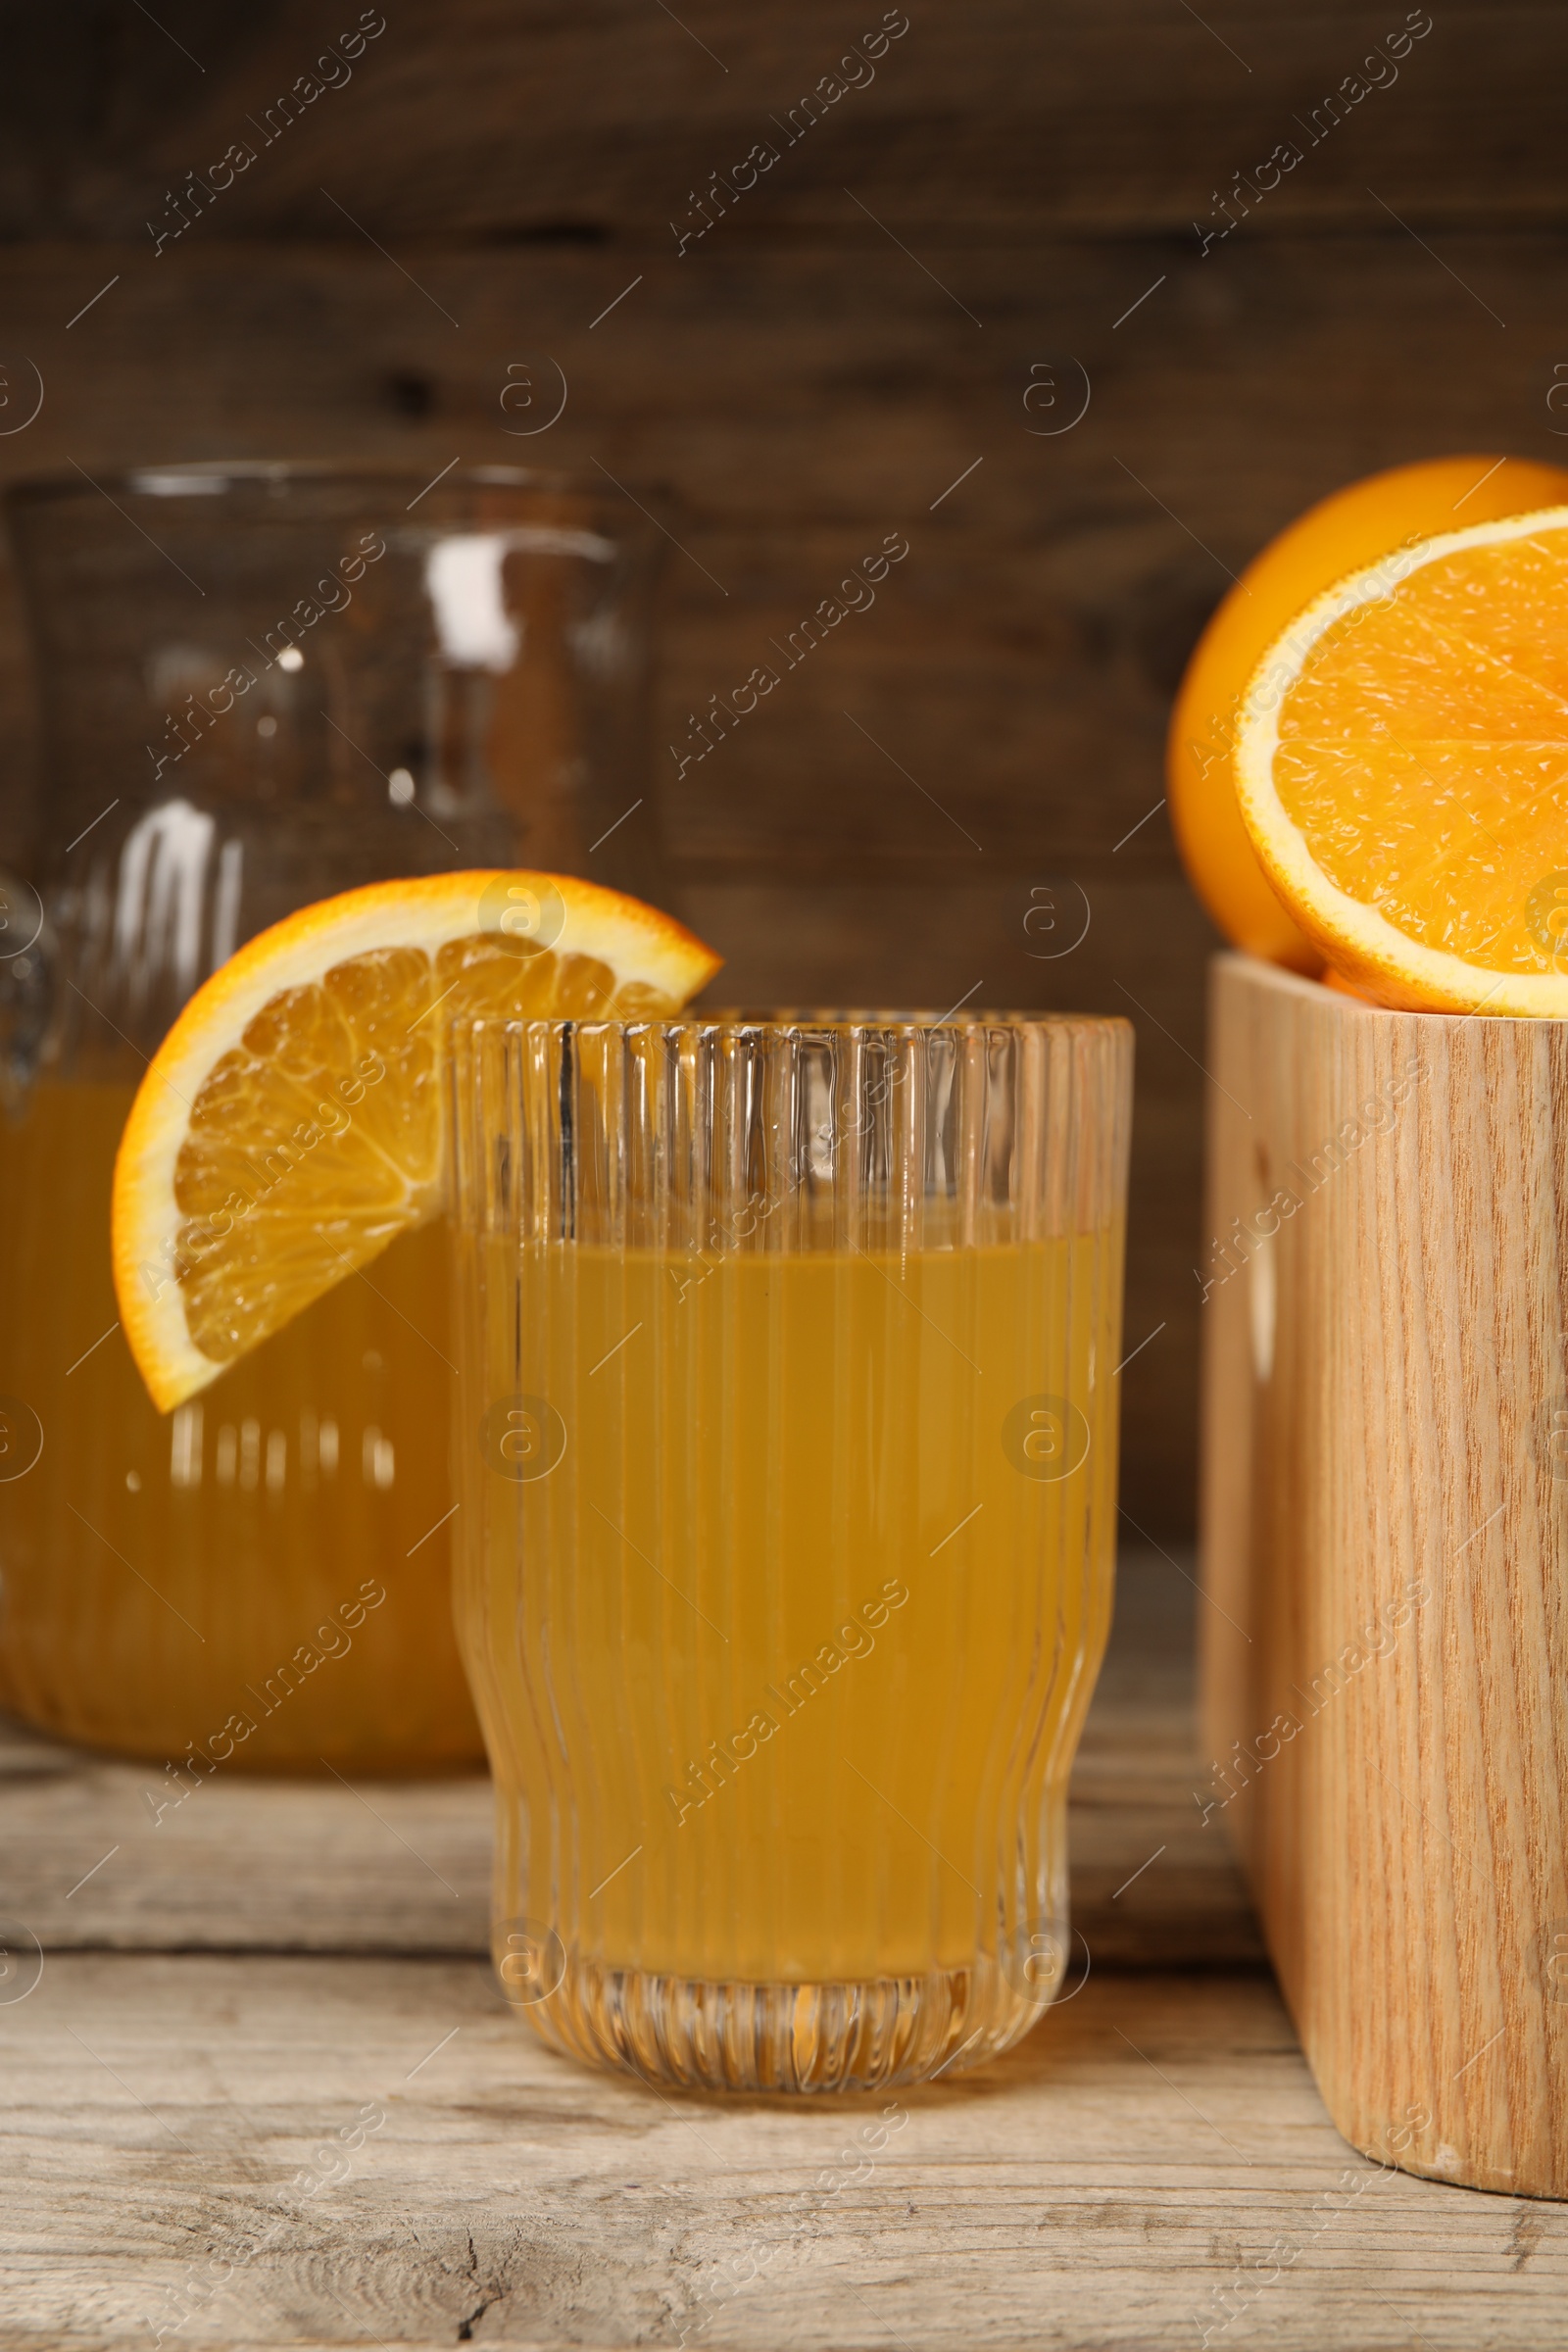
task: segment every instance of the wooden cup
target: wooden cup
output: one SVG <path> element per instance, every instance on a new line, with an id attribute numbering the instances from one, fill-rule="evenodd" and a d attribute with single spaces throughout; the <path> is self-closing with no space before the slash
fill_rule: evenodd
<path id="1" fill-rule="evenodd" d="M 1338 2129 L 1361 2150 L 1420 2174 L 1514 2194 L 1568 2196 L 1568 1023 L 1390 1012 L 1238 956 L 1213 966 L 1204 1304 L 1202 1701 L 1213 1771 L 1199 1803 L 1235 1838 L 1307 2057 Z"/>

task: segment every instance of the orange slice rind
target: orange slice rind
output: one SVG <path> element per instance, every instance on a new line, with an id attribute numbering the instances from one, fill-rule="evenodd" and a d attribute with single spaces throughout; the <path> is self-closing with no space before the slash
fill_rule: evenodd
<path id="1" fill-rule="evenodd" d="M 122 1324 L 154 1401 L 166 1411 L 192 1396 L 398 1236 L 437 1214 L 442 1198 L 442 1045 L 450 1018 L 651 1015 L 678 1010 L 718 968 L 718 958 L 672 918 L 626 897 L 568 876 L 483 870 L 372 885 L 302 909 L 249 942 L 190 998 L 148 1068 L 128 1116 L 113 1178 L 112 1253 Z"/>

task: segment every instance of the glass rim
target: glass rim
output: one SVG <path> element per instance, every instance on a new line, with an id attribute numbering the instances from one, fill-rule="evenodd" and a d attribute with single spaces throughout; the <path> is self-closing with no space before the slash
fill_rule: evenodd
<path id="1" fill-rule="evenodd" d="M 454 1013 L 447 1025 L 449 1033 L 466 1037 L 598 1033 L 751 1036 L 878 1034 L 905 1037 L 938 1034 L 963 1036 L 984 1032 L 1073 1027 L 1133 1036 L 1133 1025 L 1126 1015 L 1062 1009 L 989 1009 L 942 1013 L 911 1008 L 787 1008 L 756 1011 L 730 1008 L 582 1016 Z"/>
<path id="2" fill-rule="evenodd" d="M 462 463 L 432 482 L 422 466 L 400 461 L 322 459 L 172 461 L 124 466 L 93 475 L 50 471 L 17 477 L 0 489 L 0 502 L 8 511 L 97 498 L 108 492 L 130 497 L 212 499 L 223 494 L 275 488 L 412 486 L 432 495 L 455 488 L 577 496 L 612 506 L 636 508 L 639 501 L 612 479 L 566 468 L 521 466 L 503 463 Z M 638 482 L 641 494 L 666 499 L 672 495 L 662 483 Z"/>

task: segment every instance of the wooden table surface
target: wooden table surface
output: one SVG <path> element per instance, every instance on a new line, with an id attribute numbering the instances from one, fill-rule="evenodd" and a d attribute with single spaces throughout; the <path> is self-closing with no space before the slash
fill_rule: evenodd
<path id="1" fill-rule="evenodd" d="M 348 1788 L 217 1780 L 156 1824 L 144 1792 L 162 1777 L 9 1735 L 1 1748 L 0 1878 L 11 1974 L 1 1980 L 0 2345 L 17 2348 L 134 2344 L 881 2347 L 1122 2346 L 1505 2347 L 1559 2345 L 1568 2329 L 1568 2207 L 1454 2190 L 1354 2156 L 1328 2122 L 1276 1991 L 1216 1823 L 1202 1826 L 1191 1703 L 1192 1562 L 1145 1553 L 1124 1560 L 1122 1613 L 1074 1783 L 1074 1907 L 1091 1973 L 1017 2050 L 971 2075 L 888 2096 L 811 2100 L 666 2096 L 555 2058 L 507 2012 L 483 1956 L 489 1792 L 483 1783 Z"/>

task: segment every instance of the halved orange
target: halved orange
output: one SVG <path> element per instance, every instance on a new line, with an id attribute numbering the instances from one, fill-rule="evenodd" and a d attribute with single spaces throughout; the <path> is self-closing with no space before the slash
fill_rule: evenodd
<path id="1" fill-rule="evenodd" d="M 673 919 L 622 895 L 568 876 L 484 869 L 373 885 L 306 907 L 250 941 L 188 1001 L 149 1067 L 134 1100 L 116 1162 L 112 1206 L 113 1262 L 122 1327 L 155 1403 L 166 1412 L 201 1389 L 404 1232 L 437 1214 L 441 1200 L 443 1026 L 456 1013 L 517 1017 L 649 1015 L 677 1011 L 716 971 L 720 959 Z"/>
<path id="2" fill-rule="evenodd" d="M 1568 505 L 1432 537 L 1356 572 L 1315 600 L 1266 654 L 1250 685 L 1235 760 L 1240 808 L 1253 847 L 1286 909 L 1334 969 L 1381 1003 L 1412 1008 L 1568 1017 L 1568 636 L 1562 617 L 1568 596 Z"/>
<path id="3" fill-rule="evenodd" d="M 1253 559 L 1215 610 L 1191 659 L 1173 709 L 1165 756 L 1171 824 L 1191 882 L 1215 924 L 1232 943 L 1257 956 L 1311 973 L 1322 959 L 1272 890 L 1244 826 L 1237 799 L 1233 755 L 1250 673 L 1290 620 L 1323 591 L 1398 545 L 1409 546 L 1437 534 L 1568 500 L 1568 470 L 1531 460 L 1463 454 L 1395 466 L 1347 485 L 1298 516 Z"/>

